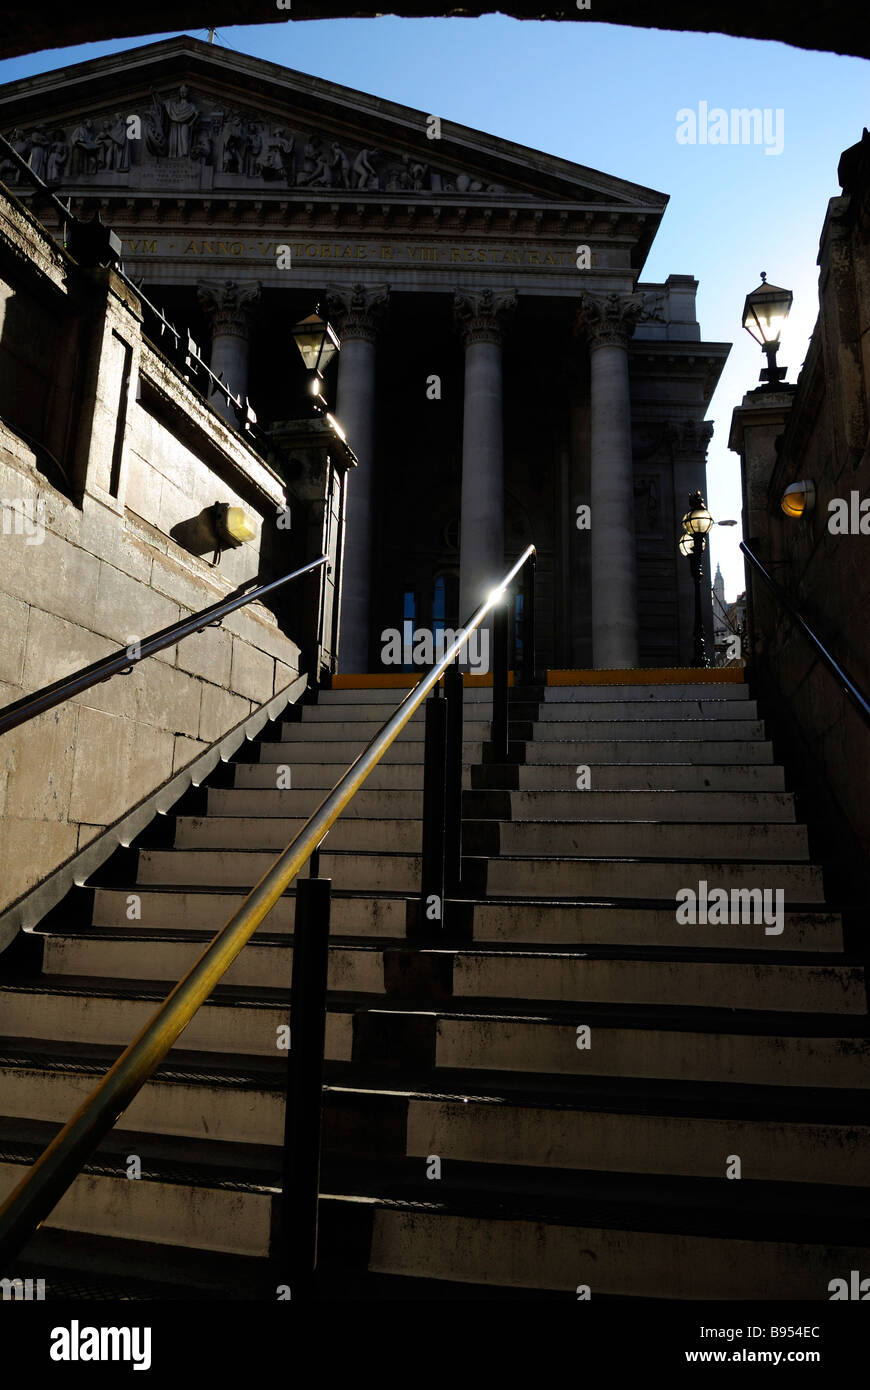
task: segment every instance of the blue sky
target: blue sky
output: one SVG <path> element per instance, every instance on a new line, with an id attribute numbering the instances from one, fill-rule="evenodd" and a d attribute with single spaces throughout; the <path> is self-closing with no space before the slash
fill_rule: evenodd
<path id="1" fill-rule="evenodd" d="M 634 29 L 593 23 L 520 22 L 492 15 L 478 19 L 381 19 L 287 23 L 219 29 L 217 43 L 402 103 L 666 192 L 671 200 L 642 277 L 661 281 L 670 273 L 691 273 L 699 280 L 698 315 L 704 339 L 735 343 L 707 416 L 716 423 L 708 461 L 709 503 L 715 517 L 740 517 L 739 460 L 727 447 L 731 410 L 756 383 L 763 355 L 739 324 L 743 300 L 765 270 L 771 282 L 793 289 L 794 307 L 783 334 L 780 360 L 795 381 L 817 313 L 817 245 L 828 199 L 840 194 L 835 172 L 841 151 L 857 141 L 870 118 L 867 63 L 858 59 L 721 36 Z M 781 154 L 766 154 L 764 145 L 681 145 L 676 140 L 678 110 L 707 107 L 781 109 L 785 142 Z M 2 82 L 138 45 L 144 38 L 49 51 L 0 63 Z M 712 564 L 721 563 L 729 598 L 744 587 L 738 528 L 713 529 Z"/>

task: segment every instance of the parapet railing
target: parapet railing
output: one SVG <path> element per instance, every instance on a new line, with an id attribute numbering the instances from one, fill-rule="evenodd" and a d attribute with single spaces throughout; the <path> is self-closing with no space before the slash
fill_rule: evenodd
<path id="1" fill-rule="evenodd" d="M 43 712 L 120 673 L 128 673 L 140 661 L 209 626 L 218 626 L 225 617 L 240 608 L 263 597 L 291 581 L 329 563 L 328 556 L 323 556 L 294 571 L 216 602 L 188 618 L 180 620 L 142 640 L 133 643 L 0 709 L 0 735 L 27 722 Z"/>
<path id="2" fill-rule="evenodd" d="M 764 583 L 801 632 L 858 711 L 866 725 L 870 728 L 870 704 L 853 679 L 827 649 L 808 623 L 792 599 L 770 574 L 763 564 L 745 542 L 740 542 L 740 548 Z"/>
<path id="3" fill-rule="evenodd" d="M 523 680 L 535 680 L 534 597 L 535 547 L 530 544 L 432 668 L 403 699 L 201 955 L 0 1207 L 0 1271 L 9 1265 L 76 1178 L 94 1149 L 111 1129 L 225 975 L 230 966 L 309 859 L 313 876 L 297 882 L 290 1012 L 292 1035 L 286 1109 L 281 1243 L 292 1273 L 292 1298 L 310 1295 L 316 1259 L 319 1174 L 331 879 L 318 877 L 319 847 L 327 833 L 429 693 L 425 763 L 421 910 L 434 890 L 442 906 L 445 883 L 451 881 L 450 856 L 458 851 L 461 817 L 462 737 L 462 679 L 457 662 L 471 635 L 494 609 L 493 760 L 508 758 L 508 620 L 506 594 L 513 580 L 525 570 Z M 450 669 L 459 685 L 458 718 L 450 719 L 438 683 Z"/>

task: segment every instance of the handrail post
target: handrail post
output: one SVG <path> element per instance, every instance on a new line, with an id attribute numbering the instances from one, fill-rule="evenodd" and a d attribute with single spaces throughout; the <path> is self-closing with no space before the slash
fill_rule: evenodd
<path id="1" fill-rule="evenodd" d="M 448 898 L 458 894 L 461 882 L 462 791 L 464 722 L 463 699 L 463 676 L 458 659 L 446 670 L 444 678 L 447 709 L 445 851 L 445 893 Z"/>
<path id="2" fill-rule="evenodd" d="M 437 684 L 426 703 L 424 761 L 423 816 L 420 927 L 425 929 L 424 923 L 434 921 L 443 927 L 445 886 L 446 817 L 447 793 L 447 739 L 448 717 L 447 702 Z"/>
<path id="3" fill-rule="evenodd" d="M 493 611 L 493 682 L 491 735 L 492 758 L 495 763 L 507 763 L 509 756 L 508 691 L 508 643 L 509 633 L 507 596 L 503 596 Z"/>
<path id="4" fill-rule="evenodd" d="M 536 623 L 535 610 L 536 588 L 536 554 L 532 554 L 525 565 L 523 588 L 523 637 L 522 684 L 531 686 L 535 684 L 537 672 L 536 667 Z"/>
<path id="5" fill-rule="evenodd" d="M 331 878 L 297 879 L 290 1012 L 291 1045 L 288 1058 L 287 1093 L 285 1113 L 283 1190 L 281 1212 L 281 1259 L 289 1274 L 291 1297 L 302 1301 L 313 1298 L 316 1265 L 323 1096 L 323 1073 L 327 1009 L 327 987 L 331 892 Z"/>

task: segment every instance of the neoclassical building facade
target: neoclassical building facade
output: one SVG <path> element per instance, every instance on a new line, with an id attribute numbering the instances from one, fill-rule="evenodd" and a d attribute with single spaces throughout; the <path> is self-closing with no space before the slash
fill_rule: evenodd
<path id="1" fill-rule="evenodd" d="M 691 274 L 645 283 L 641 274 L 667 203 L 667 195 L 403 106 L 183 36 L 0 87 L 0 127 L 31 169 L 81 217 L 97 211 L 121 239 L 124 270 L 173 323 L 186 329 L 235 395 L 249 405 L 264 433 L 304 413 L 304 371 L 291 335 L 293 324 L 320 303 L 341 337 L 341 351 L 327 373 L 327 398 L 359 462 L 347 476 L 345 557 L 341 609 L 341 668 L 380 670 L 381 634 L 408 621 L 430 628 L 465 620 L 495 579 L 531 540 L 538 548 L 538 630 L 541 662 L 548 667 L 676 666 L 690 660 L 694 600 L 687 563 L 676 553 L 679 524 L 691 490 L 705 490 L 705 458 L 712 427 L 704 418 L 729 345 L 702 341 Z M 51 227 L 56 212 L 9 160 L 0 162 L 0 178 Z"/>

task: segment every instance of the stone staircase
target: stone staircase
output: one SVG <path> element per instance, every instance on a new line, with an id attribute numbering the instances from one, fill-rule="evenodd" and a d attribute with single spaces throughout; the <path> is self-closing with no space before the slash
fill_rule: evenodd
<path id="1" fill-rule="evenodd" d="M 511 764 L 486 762 L 491 691 L 466 690 L 463 890 L 438 941 L 422 934 L 418 918 L 424 717 L 416 716 L 328 836 L 319 867 L 334 882 L 319 1273 L 322 1297 L 345 1299 L 597 1298 L 827 1299 L 830 1280 L 870 1270 L 870 1045 L 864 964 L 845 949 L 843 917 L 826 903 L 823 880 L 745 684 L 699 684 L 556 685 L 511 691 Z M 0 959 L 0 1194 L 5 1194 L 243 898 L 396 704 L 400 691 L 369 686 L 326 691 L 262 737 L 181 805 Z M 288 1017 L 293 891 L 282 900 L 21 1257 L 19 1272 L 46 1277 L 51 1291 L 86 1297 L 274 1298 L 283 1275 L 275 1256 L 286 1061 L 275 1040 Z M 714 888 L 783 891 L 780 922 L 681 922 L 677 894 Z"/>

